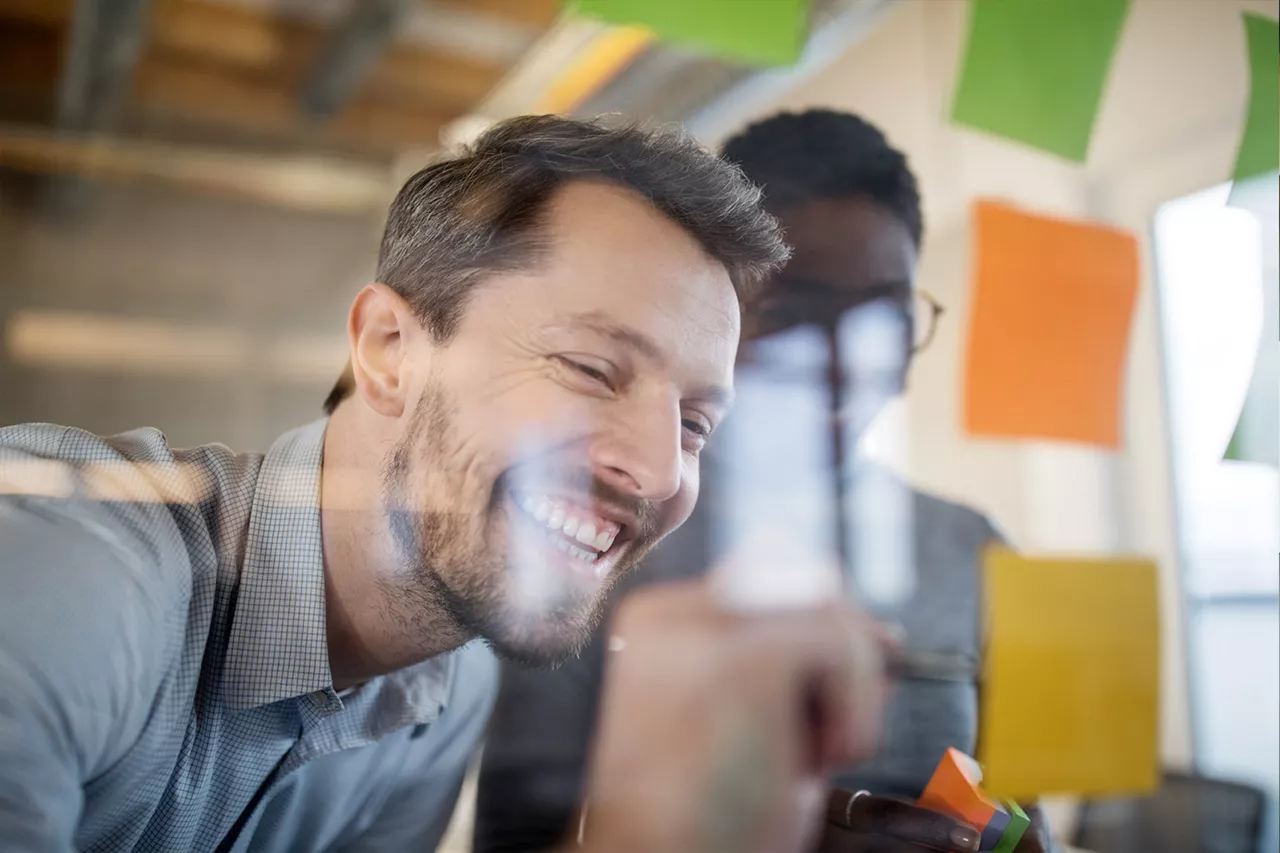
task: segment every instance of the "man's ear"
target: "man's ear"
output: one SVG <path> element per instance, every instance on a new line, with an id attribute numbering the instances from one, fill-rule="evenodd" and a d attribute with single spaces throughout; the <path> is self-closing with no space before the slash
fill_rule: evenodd
<path id="1" fill-rule="evenodd" d="M 351 353 L 351 365 L 357 392 L 372 409 L 387 417 L 401 417 L 408 404 L 410 364 L 407 357 L 410 342 L 419 335 L 425 333 L 409 305 L 386 285 L 374 282 L 365 286 L 356 297 L 349 312 L 347 331 Z"/>

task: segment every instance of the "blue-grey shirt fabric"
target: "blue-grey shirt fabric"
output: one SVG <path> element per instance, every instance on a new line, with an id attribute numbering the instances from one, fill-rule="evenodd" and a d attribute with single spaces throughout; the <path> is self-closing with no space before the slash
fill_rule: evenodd
<path id="1" fill-rule="evenodd" d="M 496 690 L 497 666 L 488 649 L 476 643 L 372 680 L 338 696 L 328 664 L 319 496 L 325 420 L 282 435 L 266 454 L 236 454 L 220 444 L 175 451 L 157 430 L 144 429 L 104 438 L 66 427 L 40 424 L 0 428 L 0 848 L 9 851 L 213 851 L 432 850 L 445 830 L 469 759 L 479 740 Z"/>

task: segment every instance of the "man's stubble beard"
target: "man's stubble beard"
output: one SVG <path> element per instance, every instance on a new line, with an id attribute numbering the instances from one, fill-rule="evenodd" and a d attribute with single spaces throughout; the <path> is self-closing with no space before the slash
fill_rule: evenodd
<path id="1" fill-rule="evenodd" d="M 623 577 L 639 563 L 638 557 L 615 570 L 592 606 L 571 593 L 526 611 L 508 601 L 510 569 L 502 553 L 493 553 L 489 529 L 506 492 L 502 476 L 497 479 L 479 518 L 461 508 L 457 511 L 414 509 L 410 483 L 416 472 L 446 478 L 445 466 L 450 447 L 456 447 L 453 423 L 455 410 L 444 390 L 430 385 L 424 392 L 412 416 L 409 428 L 384 459 L 381 475 L 384 513 L 401 560 L 401 571 L 383 582 L 383 614 L 400 628 L 409 643 L 437 643 L 440 631 L 453 629 L 460 643 L 478 635 L 500 656 L 534 667 L 554 666 L 580 652 L 605 616 L 607 599 Z"/>

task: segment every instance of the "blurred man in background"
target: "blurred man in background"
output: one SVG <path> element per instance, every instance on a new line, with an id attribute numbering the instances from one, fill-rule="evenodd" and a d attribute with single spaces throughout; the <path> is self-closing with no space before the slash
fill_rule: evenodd
<path id="1" fill-rule="evenodd" d="M 468 154 L 424 168 L 403 187 L 390 211 L 375 282 L 360 292 L 349 312 L 350 378 L 330 399 L 331 416 L 281 436 L 266 455 L 235 454 L 221 444 L 176 451 L 152 428 L 106 437 L 43 423 L 0 428 L 0 845 L 6 850 L 431 850 L 439 839 L 491 704 L 497 668 L 478 637 L 506 657 L 549 664 L 577 652 L 599 619 L 607 594 L 653 545 L 687 518 L 697 497 L 699 455 L 730 401 L 741 297 L 787 256 L 776 226 L 742 176 L 686 138 L 542 117 L 513 120 L 487 133 Z M 806 824 L 797 794 L 803 782 L 867 752 L 878 715 L 881 665 L 872 628 L 850 608 L 830 604 L 799 613 L 739 619 L 720 610 L 704 585 L 695 583 L 638 599 L 619 623 L 637 650 L 612 689 L 594 772 L 592 850 L 794 850 Z"/>
<path id="2" fill-rule="evenodd" d="M 901 317 L 897 374 L 862 411 L 853 431 L 867 427 L 870 416 L 904 388 L 911 357 L 931 340 L 941 307 L 913 287 L 922 232 L 921 202 L 915 179 L 903 154 L 890 146 L 880 131 L 854 115 L 825 110 L 779 115 L 753 125 L 726 143 L 722 154 L 764 190 L 766 208 L 780 219 L 794 255 L 748 310 L 742 357 L 749 357 L 751 339 L 762 340 L 802 325 L 829 327 L 834 319 L 873 306 L 888 307 Z M 940 841 L 932 815 L 912 806 L 948 746 L 974 752 L 978 719 L 977 677 L 981 646 L 978 581 L 980 552 L 999 535 L 982 513 L 916 490 L 911 497 L 914 518 L 915 594 L 894 615 L 904 630 L 903 655 L 945 664 L 933 677 L 904 679 L 896 685 L 875 756 L 868 763 L 842 769 L 833 781 L 849 791 L 870 791 L 845 810 L 850 796 L 837 796 L 830 842 L 842 850 L 966 849 L 963 843 Z M 575 817 L 603 673 L 608 659 L 608 632 L 599 632 L 582 656 L 551 672 L 504 664 L 502 688 L 486 744 L 479 791 L 476 836 L 478 853 L 550 849 L 568 831 Z M 666 542 L 632 579 L 632 587 L 697 576 L 716 559 L 709 544 L 717 516 L 716 472 L 724 463 L 712 451 L 704 464 L 705 493 L 690 523 Z M 780 412 L 773 424 L 731 423 L 733 430 L 781 430 L 771 441 L 784 442 L 813 431 L 788 428 L 789 412 Z M 870 476 L 893 477 L 879 470 Z"/>

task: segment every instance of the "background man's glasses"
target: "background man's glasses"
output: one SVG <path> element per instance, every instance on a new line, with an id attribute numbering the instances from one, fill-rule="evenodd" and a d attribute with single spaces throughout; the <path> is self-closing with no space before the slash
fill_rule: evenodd
<path id="1" fill-rule="evenodd" d="M 846 291 L 837 290 L 825 285 L 790 281 L 762 299 L 757 308 L 756 335 L 767 335 L 804 325 L 826 327 L 837 323 L 850 312 L 866 308 L 874 304 L 887 305 L 902 313 L 911 334 L 909 354 L 914 355 L 932 343 L 945 308 L 931 293 L 905 284 Z"/>
<path id="2" fill-rule="evenodd" d="M 913 342 L 911 352 L 913 356 L 928 346 L 933 340 L 942 316 L 945 312 L 945 307 L 930 293 L 921 289 L 915 289 L 913 295 Z"/>

